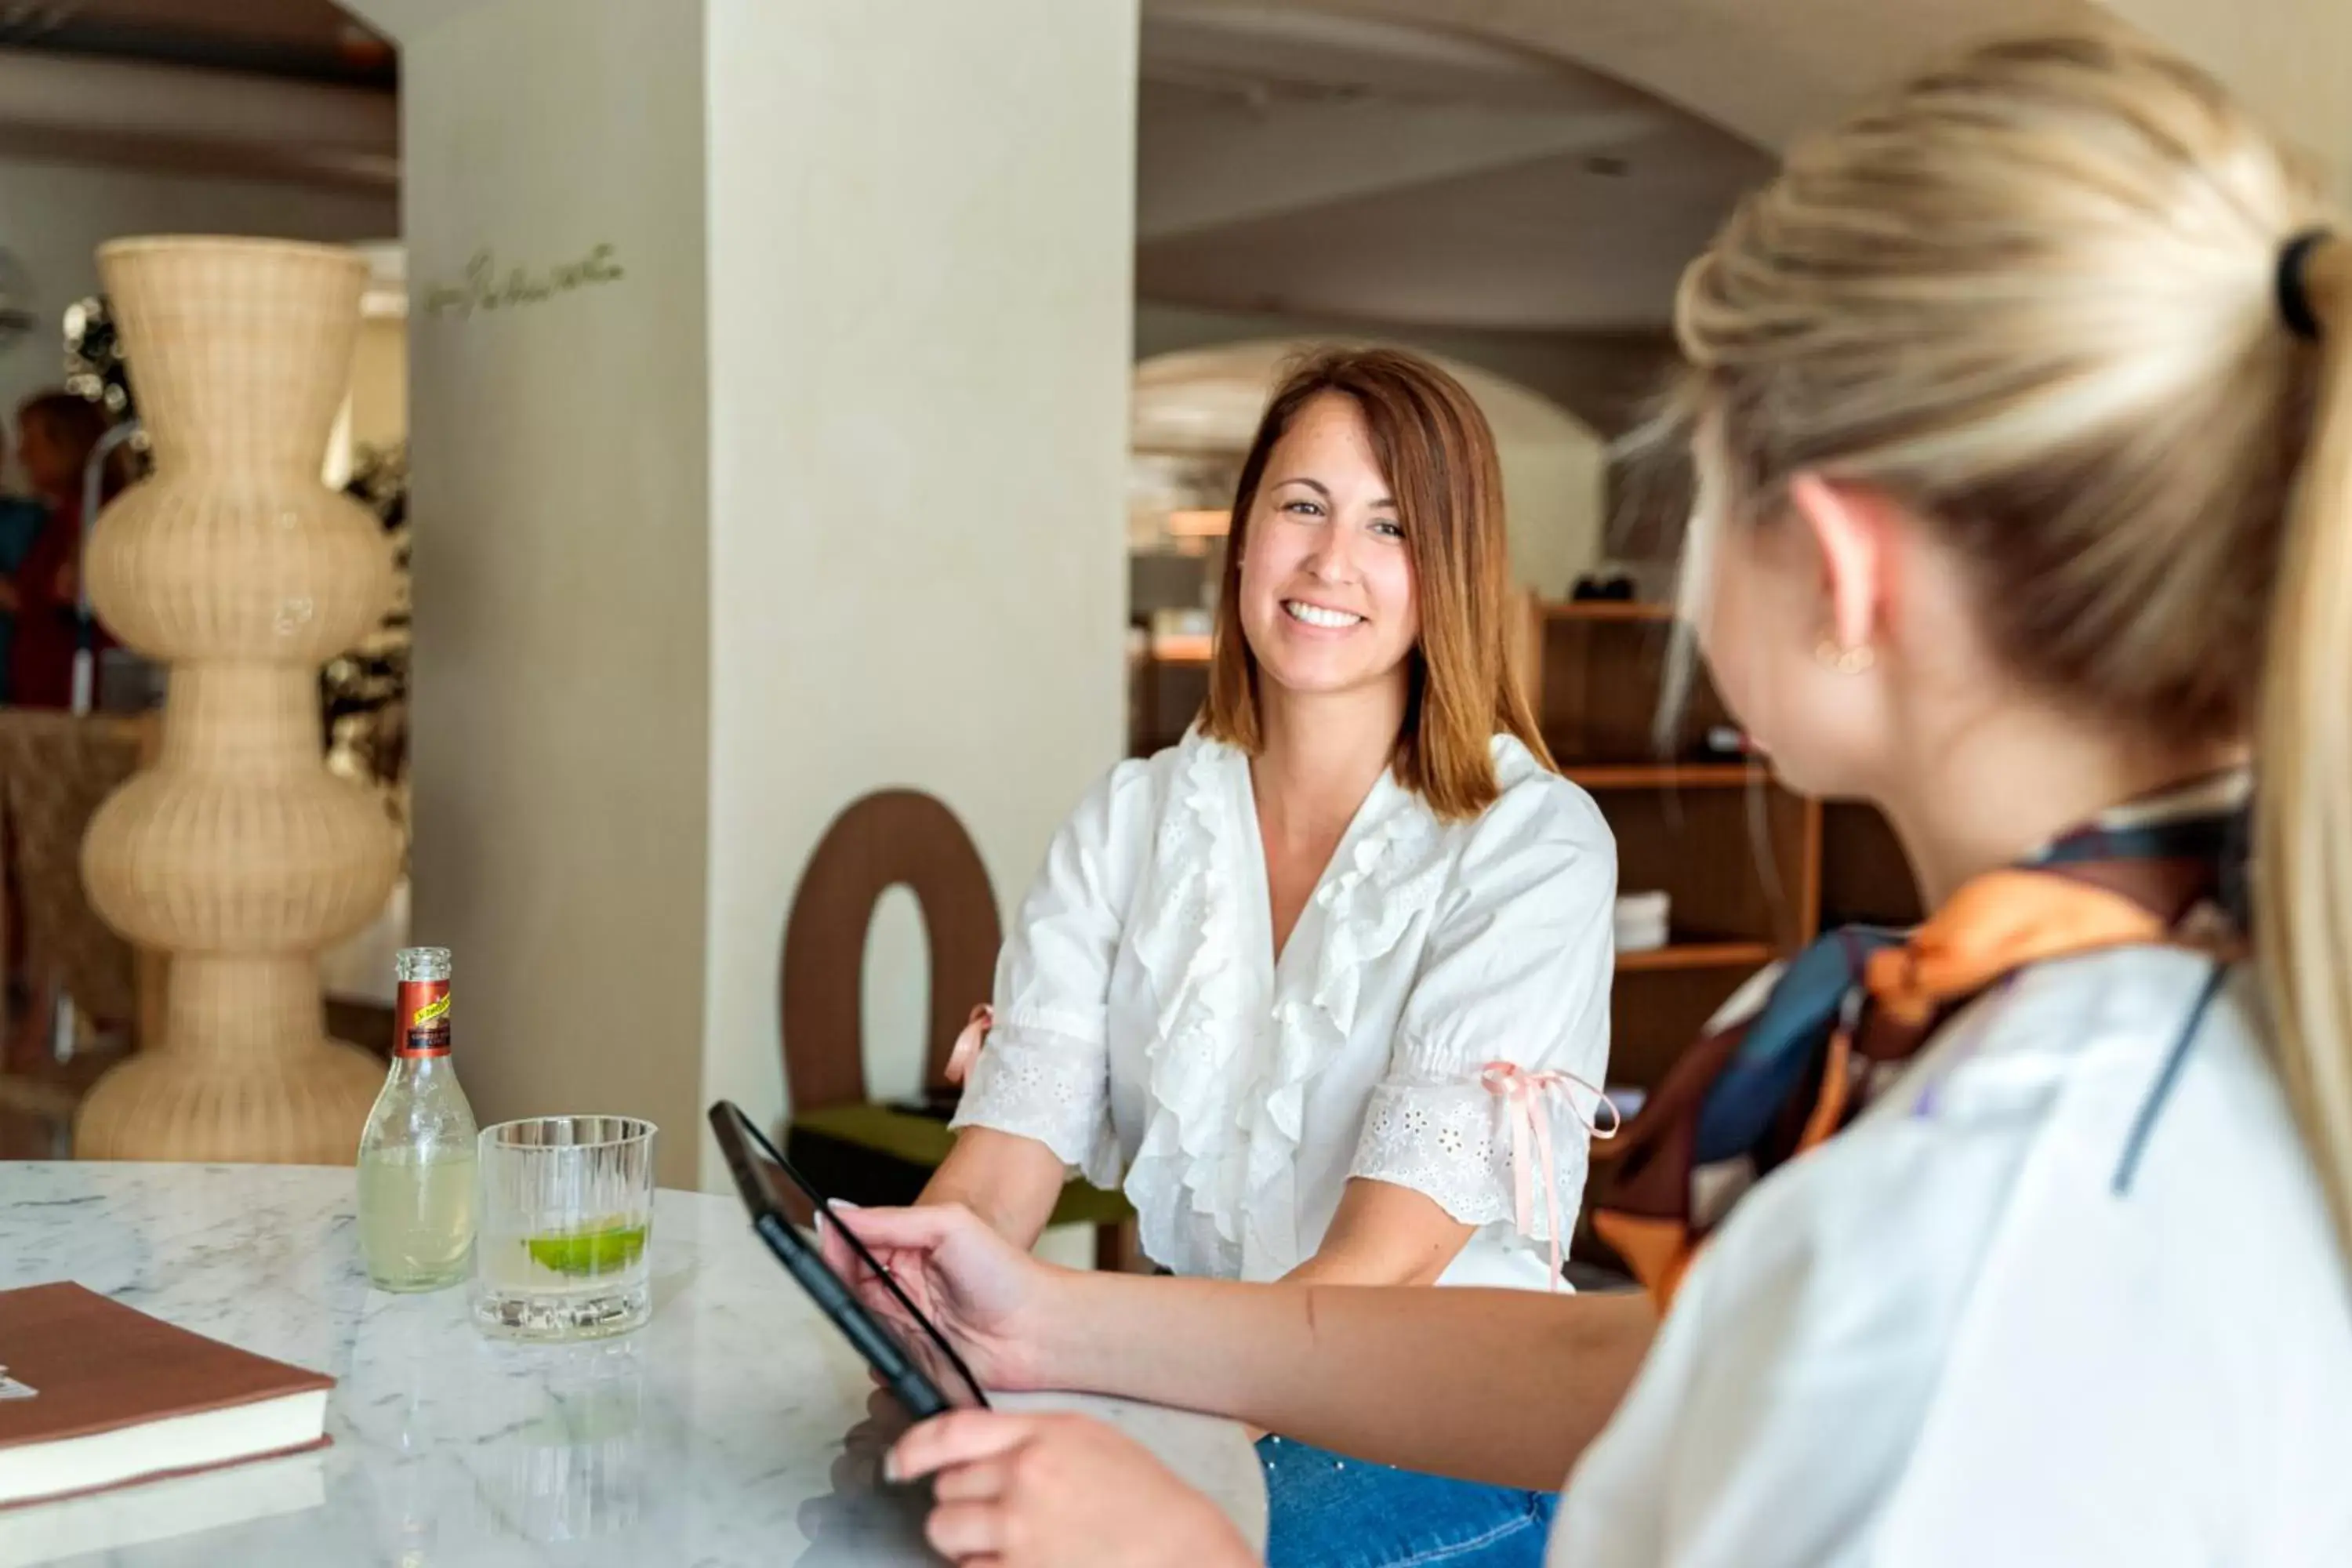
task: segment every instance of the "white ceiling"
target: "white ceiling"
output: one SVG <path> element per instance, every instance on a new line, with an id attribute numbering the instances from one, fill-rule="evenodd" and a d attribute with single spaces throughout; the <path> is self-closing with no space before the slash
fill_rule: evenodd
<path id="1" fill-rule="evenodd" d="M 1227 309 L 1333 316 L 1372 323 L 1557 331 L 1624 330 L 1664 322 L 1678 270 L 1714 231 L 1738 194 L 1769 172 L 1767 155 L 1700 119 L 1567 61 L 1433 29 L 1284 5 L 1178 5 L 1146 0 L 1139 118 L 1138 289 L 1145 298 Z"/>
<path id="2" fill-rule="evenodd" d="M 1382 325 L 1559 332 L 1655 328 L 1667 318 L 1675 276 L 1717 225 L 1736 195 L 1768 172 L 1766 156 L 1735 136 L 1617 80 L 1549 54 L 1421 24 L 1328 11 L 1334 0 L 1144 0 L 1139 110 L 1137 289 L 1148 300 Z M 216 64 L 387 91 L 393 76 L 381 40 L 329 0 L 0 0 L 0 47 L 63 48 L 82 114 L 101 114 L 112 92 L 81 83 L 101 72 Z M 312 139 L 289 121 L 283 143 L 193 135 L 187 150 L 142 131 L 157 166 L 207 166 L 247 158 L 279 173 L 373 181 L 389 178 L 392 146 L 337 148 L 344 163 L 320 169 Z M 0 143 L 27 153 L 75 142 L 108 146 L 103 125 L 36 123 L 24 105 L 0 104 Z M 1467 0 L 1431 1 L 1416 13 L 1475 12 Z M 336 106 L 356 126 L 364 105 Z"/>

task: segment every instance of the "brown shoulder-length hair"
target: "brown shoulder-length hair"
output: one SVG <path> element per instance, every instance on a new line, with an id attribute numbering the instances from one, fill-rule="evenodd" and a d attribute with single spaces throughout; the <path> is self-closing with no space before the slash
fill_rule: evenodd
<path id="1" fill-rule="evenodd" d="M 1294 364 L 1268 405 L 1244 461 L 1234 502 L 1215 624 L 1203 734 L 1255 755 L 1262 743 L 1256 663 L 1239 621 L 1239 576 L 1251 517 L 1272 449 L 1302 408 L 1322 394 L 1342 395 L 1355 402 L 1405 531 L 1419 605 L 1420 635 L 1409 657 L 1408 700 L 1391 765 L 1400 784 L 1419 795 L 1442 819 L 1475 816 L 1499 795 L 1489 743 L 1497 732 L 1515 736 L 1547 767 L 1554 766 L 1528 700 L 1509 585 L 1500 468 L 1491 427 L 1470 395 L 1452 375 L 1423 358 L 1391 348 L 1318 351 Z"/>

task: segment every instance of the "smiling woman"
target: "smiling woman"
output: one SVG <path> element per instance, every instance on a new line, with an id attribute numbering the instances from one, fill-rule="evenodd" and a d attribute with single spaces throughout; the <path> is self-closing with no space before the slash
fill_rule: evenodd
<path id="1" fill-rule="evenodd" d="M 1499 469 L 1488 425 L 1461 384 L 1424 359 L 1373 349 L 1321 354 L 1295 367 L 1274 395 L 1242 467 L 1202 720 L 1178 747 L 1115 768 L 1059 833 L 1001 956 L 990 1037 L 972 1062 L 955 1147 L 924 1197 L 964 1204 L 1020 1247 L 1032 1245 L 1073 1165 L 1133 1201 L 1144 1252 L 1170 1272 L 1241 1279 L 1558 1288 L 1559 1249 L 1573 1228 L 1606 1058 L 1615 847 L 1592 802 L 1554 771 L 1515 674 Z M 1464 1546 L 1463 1564 L 1534 1560 L 1550 1497 L 1408 1476 L 1268 1439 L 1273 1563 L 1298 1561 L 1340 1515 L 1393 1519 L 1398 1560 L 1435 1542 Z"/>
<path id="2" fill-rule="evenodd" d="M 1510 670 L 1507 561 L 1500 466 L 1485 416 L 1462 384 L 1429 362 L 1402 353 L 1377 350 L 1324 354 L 1303 363 L 1276 392 L 1244 465 L 1234 511 L 1203 732 L 1252 753 L 1263 746 L 1260 670 L 1280 692 L 1302 695 L 1382 683 L 1402 699 L 1394 763 L 1400 780 L 1446 818 L 1475 815 L 1496 795 L 1489 741 L 1507 733 L 1549 764 L 1534 716 Z M 1423 601 L 1436 607 L 1424 629 Z M 1361 603 L 1333 604 L 1353 590 Z"/>

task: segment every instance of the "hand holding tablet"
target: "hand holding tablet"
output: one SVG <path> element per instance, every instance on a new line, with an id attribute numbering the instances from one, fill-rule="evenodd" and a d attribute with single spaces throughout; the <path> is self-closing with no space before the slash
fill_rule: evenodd
<path id="1" fill-rule="evenodd" d="M 864 1356 L 878 1378 L 919 1420 L 953 1408 L 986 1408 L 985 1394 L 960 1355 L 891 1274 L 835 1214 L 830 1201 L 797 1173 L 732 1101 L 720 1100 L 710 1107 L 708 1118 L 752 1220 L 755 1231 L 831 1321 Z M 812 1203 L 827 1235 L 824 1251 L 801 1234 L 786 1216 L 779 1179 L 797 1188 Z M 854 1279 L 881 1284 L 896 1326 L 870 1309 L 825 1254 L 855 1270 Z M 923 1354 L 911 1352 L 901 1327 L 910 1327 Z"/>

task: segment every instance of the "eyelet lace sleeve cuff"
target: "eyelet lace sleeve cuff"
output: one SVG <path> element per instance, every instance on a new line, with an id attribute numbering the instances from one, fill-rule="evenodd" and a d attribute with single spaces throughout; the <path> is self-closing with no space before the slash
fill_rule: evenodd
<path id="1" fill-rule="evenodd" d="M 978 1056 L 950 1127 L 982 1127 L 1037 1141 L 1098 1185 L 1117 1184 L 1117 1152 L 1108 1136 L 1108 1085 L 1102 1049 L 1060 1034 L 999 1024 Z"/>
<path id="2" fill-rule="evenodd" d="M 1517 1222 L 1514 1143 L 1506 1100 L 1483 1083 L 1479 1068 L 1473 1067 L 1456 1076 L 1403 1072 L 1375 1088 L 1349 1175 L 1409 1188 L 1433 1199 L 1454 1220 L 1469 1226 Z M 1561 1229 L 1572 1232 L 1587 1170 L 1587 1129 L 1566 1106 L 1544 1104 L 1536 1112 L 1551 1118 L 1555 1147 L 1553 1203 L 1542 1202 L 1543 1171 L 1533 1168 L 1526 1174 L 1536 1197 L 1523 1234 L 1529 1242 L 1551 1241 L 1550 1215 L 1558 1213 Z"/>

